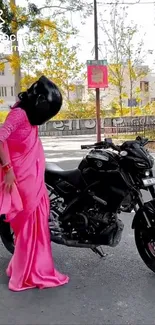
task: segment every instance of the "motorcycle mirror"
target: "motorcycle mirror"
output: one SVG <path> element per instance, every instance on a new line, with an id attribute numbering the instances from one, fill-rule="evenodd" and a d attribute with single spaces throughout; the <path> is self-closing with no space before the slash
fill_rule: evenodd
<path id="1" fill-rule="evenodd" d="M 105 141 L 106 142 L 110 144 L 112 144 L 112 139 L 110 138 L 106 138 Z"/>

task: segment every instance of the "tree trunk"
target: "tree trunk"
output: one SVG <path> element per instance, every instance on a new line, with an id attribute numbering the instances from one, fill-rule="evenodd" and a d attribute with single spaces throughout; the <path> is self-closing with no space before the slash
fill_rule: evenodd
<path id="1" fill-rule="evenodd" d="M 130 111 L 131 113 L 131 117 L 133 114 L 133 82 L 130 76 L 130 95 L 131 107 Z"/>
<path id="2" fill-rule="evenodd" d="M 123 109 L 122 96 L 122 89 L 120 86 L 119 91 L 119 99 L 120 111 L 120 115 L 123 116 Z"/>
<path id="3" fill-rule="evenodd" d="M 20 86 L 21 78 L 21 72 L 20 63 L 19 63 L 17 68 L 15 70 L 15 76 L 14 74 L 15 80 L 15 85 L 14 87 L 15 91 L 15 95 L 17 101 L 18 99 L 18 94 L 20 93 L 21 89 L 21 84 Z M 14 45 L 13 54 L 17 56 L 15 57 L 18 59 L 20 59 L 20 57 L 18 47 L 18 41 L 16 41 L 16 45 Z"/>

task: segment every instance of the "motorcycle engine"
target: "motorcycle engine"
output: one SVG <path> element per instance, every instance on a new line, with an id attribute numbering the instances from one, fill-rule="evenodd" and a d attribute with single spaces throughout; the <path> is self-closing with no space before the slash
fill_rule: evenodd
<path id="1" fill-rule="evenodd" d="M 67 206 L 64 203 L 64 199 L 56 195 L 51 198 L 50 211 L 51 211 L 49 223 L 52 229 L 53 225 L 61 227 L 63 232 L 68 238 L 73 239 L 79 239 L 88 240 L 94 236 L 98 236 L 112 225 L 116 223 L 116 216 L 108 212 L 103 211 L 103 207 L 99 203 L 93 204 L 93 207 L 89 207 L 87 206 L 82 210 L 74 214 L 65 216 L 64 221 L 62 215 L 65 210 Z"/>

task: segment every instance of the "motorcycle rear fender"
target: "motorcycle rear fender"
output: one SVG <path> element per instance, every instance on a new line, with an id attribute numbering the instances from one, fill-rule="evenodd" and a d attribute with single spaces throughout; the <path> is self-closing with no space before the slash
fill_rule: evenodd
<path id="1" fill-rule="evenodd" d="M 143 207 L 139 208 L 139 209 L 136 213 L 133 220 L 132 225 L 132 229 L 136 229 L 135 228 L 137 224 L 138 223 L 142 220 L 143 216 L 143 212 L 145 212 L 150 219 L 150 217 L 152 218 L 153 216 L 155 220 L 155 199 L 154 199 L 150 201 L 145 203 Z"/>

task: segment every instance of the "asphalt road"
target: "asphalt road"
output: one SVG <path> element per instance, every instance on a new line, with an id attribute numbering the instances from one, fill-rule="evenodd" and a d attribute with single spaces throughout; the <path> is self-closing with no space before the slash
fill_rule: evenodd
<path id="1" fill-rule="evenodd" d="M 144 264 L 137 252 L 134 242 L 133 231 L 131 230 L 132 214 L 122 214 L 121 218 L 125 225 L 122 241 L 117 248 L 105 248 L 104 250 L 108 255 L 105 259 L 101 259 L 89 250 L 85 249 L 76 249 L 63 247 L 52 244 L 55 263 L 57 268 L 70 276 L 70 282 L 66 286 L 54 289 L 47 289 L 41 290 L 35 289 L 19 293 L 10 292 L 7 286 L 8 280 L 5 274 L 5 270 L 10 259 L 10 255 L 0 243 L 0 325 L 4 324 L 39 325 L 57 325 L 61 324 L 66 325 L 70 325 L 91 324 L 95 325 L 116 324 L 146 324 L 151 325 L 155 324 L 155 276 Z M 43 143 L 46 155 L 48 161 L 54 161 L 65 168 L 72 168 L 77 165 L 82 155 L 79 150 L 80 146 L 80 142 L 86 143 L 91 142 L 91 138 L 77 138 L 70 139 L 43 139 Z M 145 196 L 146 201 L 149 198 Z"/>

